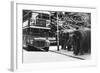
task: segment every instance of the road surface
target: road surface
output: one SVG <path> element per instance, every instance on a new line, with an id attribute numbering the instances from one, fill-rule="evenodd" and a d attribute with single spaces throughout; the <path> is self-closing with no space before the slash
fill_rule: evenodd
<path id="1" fill-rule="evenodd" d="M 23 50 L 23 63 L 30 63 L 43 62 L 55 62 L 68 61 L 78 61 L 79 59 L 74 58 L 60 54 L 54 52 L 48 51 L 49 52 L 37 51 L 29 51 Z M 52 48 L 51 48 L 52 50 L 54 49 Z M 55 48 L 56 48 L 56 47 L 55 46 Z"/>

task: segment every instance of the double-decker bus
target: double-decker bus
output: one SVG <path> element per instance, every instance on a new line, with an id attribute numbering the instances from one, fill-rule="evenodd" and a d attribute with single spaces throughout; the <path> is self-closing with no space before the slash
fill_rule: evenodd
<path id="1" fill-rule="evenodd" d="M 34 12 L 30 11 L 27 13 L 28 14 L 24 16 L 27 17 L 25 22 L 25 20 L 24 19 L 23 26 L 23 48 L 24 48 L 29 51 L 35 50 L 39 50 L 48 51 L 49 49 L 50 41 L 48 39 L 50 28 L 48 26 L 50 23 L 49 14 L 50 16 L 49 12 L 44 12 L 36 11 Z M 30 13 L 31 15 L 32 16 L 29 15 Z"/>

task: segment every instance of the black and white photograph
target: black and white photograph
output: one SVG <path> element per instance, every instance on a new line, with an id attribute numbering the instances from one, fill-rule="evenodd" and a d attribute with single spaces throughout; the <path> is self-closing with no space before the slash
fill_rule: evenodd
<path id="1" fill-rule="evenodd" d="M 23 63 L 28 63 L 45 62 L 58 62 L 63 61 L 67 62 L 71 61 L 75 61 L 77 62 L 81 60 L 90 60 L 91 58 L 91 13 L 87 12 L 82 12 L 58 11 L 39 10 L 31 10 L 23 9 L 22 12 L 22 51 Z"/>
<path id="2" fill-rule="evenodd" d="M 96 21 L 96 8 L 92 7 L 77 7 L 73 6 L 53 5 L 47 5 L 35 4 L 31 3 L 15 2 L 14 5 L 14 11 L 11 13 L 14 14 L 14 15 L 12 19 L 13 20 L 12 25 L 13 28 L 12 29 L 13 34 L 12 37 L 13 41 L 12 42 L 13 46 L 12 47 L 12 60 L 11 62 L 12 66 L 11 66 L 14 71 L 17 70 L 30 70 L 28 71 L 36 69 L 37 70 L 41 69 L 41 70 L 62 68 L 77 67 L 92 66 L 96 65 L 97 58 L 96 55 L 97 49 L 96 47 L 97 43 L 95 43 L 96 39 L 95 37 L 98 32 L 96 31 L 95 33 L 96 27 L 95 29 Z"/>

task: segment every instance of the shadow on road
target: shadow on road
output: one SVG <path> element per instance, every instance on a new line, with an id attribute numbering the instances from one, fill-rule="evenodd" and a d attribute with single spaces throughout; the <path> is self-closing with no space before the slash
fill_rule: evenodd
<path id="1" fill-rule="evenodd" d="M 46 51 L 33 47 L 29 46 L 31 47 L 23 47 L 23 49 L 27 51 L 32 51 L 30 52 L 35 51 L 41 51 L 45 52 Z"/>

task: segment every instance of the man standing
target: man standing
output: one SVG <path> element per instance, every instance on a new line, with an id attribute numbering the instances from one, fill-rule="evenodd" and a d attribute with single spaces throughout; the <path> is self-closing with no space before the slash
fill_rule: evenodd
<path id="1" fill-rule="evenodd" d="M 69 36 L 69 33 L 62 32 L 61 35 L 61 46 L 63 50 L 66 50 L 66 47 Z"/>

